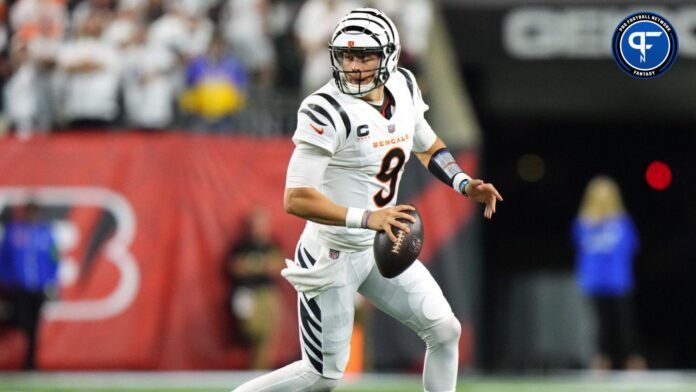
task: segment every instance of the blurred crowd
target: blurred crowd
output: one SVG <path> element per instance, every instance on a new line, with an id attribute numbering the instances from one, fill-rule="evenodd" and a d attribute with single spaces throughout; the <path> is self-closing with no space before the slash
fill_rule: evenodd
<path id="1" fill-rule="evenodd" d="M 433 11 L 431 0 L 306 0 L 0 0 L 0 84 L 2 88 L 0 133 L 14 132 L 20 138 L 65 129 L 177 129 L 212 132 L 263 132 L 267 130 L 292 131 L 299 98 L 324 84 L 331 76 L 327 43 L 338 19 L 352 8 L 367 5 L 382 9 L 397 22 L 403 43 L 401 64 L 417 71 L 428 40 Z"/>

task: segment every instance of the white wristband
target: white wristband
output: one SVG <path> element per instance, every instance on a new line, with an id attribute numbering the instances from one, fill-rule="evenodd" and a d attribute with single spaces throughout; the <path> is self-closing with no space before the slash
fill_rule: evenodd
<path id="1" fill-rule="evenodd" d="M 365 212 L 365 209 L 356 208 L 352 207 L 349 207 L 346 217 L 346 227 L 351 228 L 362 228 L 362 222 L 363 216 Z"/>
<path id="2" fill-rule="evenodd" d="M 469 176 L 462 172 L 460 172 L 455 175 L 452 182 L 452 186 L 456 192 L 466 195 L 465 191 L 461 187 L 462 182 L 466 181 L 470 181 L 471 179 Z"/>

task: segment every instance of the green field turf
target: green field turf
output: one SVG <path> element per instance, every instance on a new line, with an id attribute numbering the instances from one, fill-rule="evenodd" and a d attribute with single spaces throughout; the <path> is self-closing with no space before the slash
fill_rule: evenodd
<path id="1" fill-rule="evenodd" d="M 212 372 L 153 373 L 38 373 L 34 374 L 12 373 L 0 373 L 0 391 L 37 392 L 41 391 L 62 392 L 114 392 L 118 391 L 139 392 L 182 391 L 199 392 L 223 392 L 256 375 L 252 373 Z M 598 376 L 586 373 L 545 377 L 485 377 L 479 376 L 461 377 L 456 391 L 463 392 L 696 392 L 696 375 L 687 373 L 667 372 L 650 372 L 641 374 L 618 373 Z M 412 392 L 423 391 L 418 376 L 382 375 L 367 375 L 363 377 L 343 380 L 336 392 Z"/>

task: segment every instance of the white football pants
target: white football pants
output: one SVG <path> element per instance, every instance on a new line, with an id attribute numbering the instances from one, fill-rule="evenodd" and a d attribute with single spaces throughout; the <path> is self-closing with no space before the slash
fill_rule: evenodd
<path id="1" fill-rule="evenodd" d="M 348 361 L 353 323 L 356 290 L 380 309 L 415 331 L 426 344 L 426 351 L 423 376 L 424 389 L 428 392 L 446 392 L 455 390 L 458 364 L 458 344 L 461 328 L 439 286 L 422 263 L 417 261 L 400 275 L 392 279 L 383 278 L 376 267 L 372 249 L 356 252 L 338 252 L 330 250 L 303 236 L 297 246 L 295 261 L 301 267 L 310 269 L 319 261 L 324 262 L 341 263 L 344 267 L 337 269 L 335 281 L 324 291 L 312 298 L 298 292 L 298 313 L 302 360 L 243 384 L 235 392 L 331 391 L 342 376 Z"/>

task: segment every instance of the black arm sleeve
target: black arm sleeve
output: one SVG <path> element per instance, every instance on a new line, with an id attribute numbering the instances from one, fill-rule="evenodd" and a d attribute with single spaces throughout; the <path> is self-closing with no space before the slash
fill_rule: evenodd
<path id="1" fill-rule="evenodd" d="M 459 173 L 463 172 L 447 148 L 442 148 L 434 153 L 431 158 L 428 165 L 428 170 L 437 178 L 444 183 L 451 187 L 455 175 Z"/>

